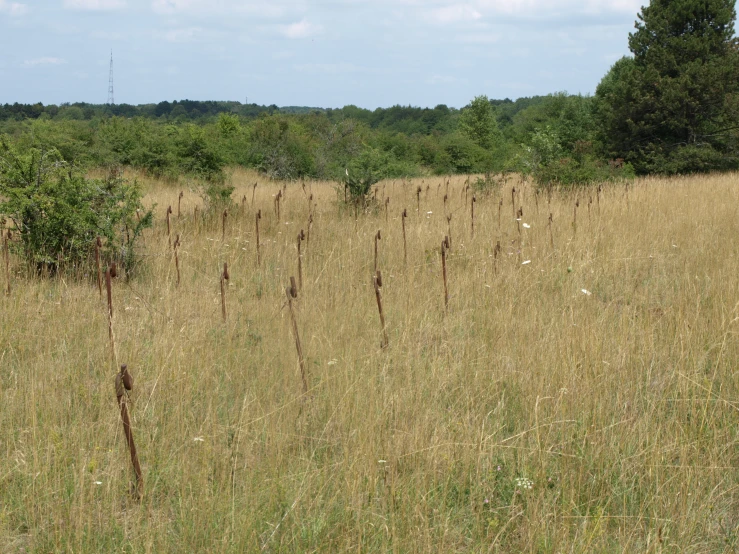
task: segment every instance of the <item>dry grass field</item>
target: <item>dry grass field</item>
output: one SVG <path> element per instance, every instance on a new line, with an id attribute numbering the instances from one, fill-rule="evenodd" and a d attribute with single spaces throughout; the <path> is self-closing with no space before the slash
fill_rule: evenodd
<path id="1" fill-rule="evenodd" d="M 450 180 L 446 216 L 442 178 L 379 184 L 376 204 L 355 214 L 333 183 L 287 183 L 277 222 L 274 200 L 281 185 L 239 171 L 233 175 L 238 205 L 228 214 L 224 236 L 220 215 L 193 219 L 198 193 L 183 187 L 182 216 L 177 218 L 178 186 L 146 181 L 147 201 L 156 204 L 156 226 L 146 231 L 142 250 L 147 266 L 133 279 L 112 282 L 117 364 L 126 363 L 135 380 L 129 404 L 144 480 L 140 501 L 130 493 L 134 478 L 115 395 L 106 306 L 92 274 L 87 280 L 26 278 L 18 259 L 11 259 L 12 294 L 0 298 L 0 552 L 199 552 L 739 552 L 739 175 L 647 180 L 566 194 L 535 195 L 532 185 L 511 180 L 489 194 L 477 193 L 473 236 L 470 189 L 465 200 L 464 177 Z M 298 272 L 297 234 L 308 230 L 309 194 L 314 195 L 310 234 L 302 244 L 302 287 L 292 303 L 304 356 L 308 393 L 304 392 L 285 287 Z M 378 266 L 382 273 L 381 293 L 389 345 L 385 349 L 373 281 L 375 236 L 379 229 Z M 172 204 L 172 234 L 181 234 L 179 287 L 163 214 Z M 440 249 L 451 227 L 451 247 L 446 254 L 449 300 L 445 310 Z M 220 275 L 225 261 L 231 275 L 225 286 L 226 322 L 222 315 Z M 260 209 L 261 264 L 256 263 L 255 210 Z M 407 262 L 404 257 L 401 211 L 406 208 Z"/>

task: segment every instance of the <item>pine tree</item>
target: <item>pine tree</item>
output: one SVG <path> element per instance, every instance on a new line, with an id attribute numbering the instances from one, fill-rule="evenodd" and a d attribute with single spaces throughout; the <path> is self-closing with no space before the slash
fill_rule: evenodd
<path id="1" fill-rule="evenodd" d="M 635 26 L 636 31 L 629 36 L 629 47 L 634 57 L 620 60 L 602 81 L 596 92 L 598 113 L 602 126 L 601 138 L 609 156 L 632 162 L 639 173 L 685 173 L 738 168 L 739 164 L 739 50 L 733 33 L 736 14 L 734 0 L 652 0 L 649 6 L 643 7 Z"/>

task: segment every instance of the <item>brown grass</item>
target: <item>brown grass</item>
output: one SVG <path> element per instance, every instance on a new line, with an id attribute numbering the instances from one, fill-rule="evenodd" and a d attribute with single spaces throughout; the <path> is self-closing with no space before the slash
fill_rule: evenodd
<path id="1" fill-rule="evenodd" d="M 139 503 L 130 497 L 131 470 L 110 384 L 115 374 L 104 340 L 107 314 L 95 292 L 94 268 L 87 282 L 26 278 L 16 257 L 11 259 L 13 294 L 0 300 L 0 552 L 731 552 L 739 549 L 739 327 L 739 181 L 736 175 L 639 180 L 630 186 L 603 186 L 590 219 L 580 217 L 576 237 L 571 231 L 575 195 L 556 193 L 537 210 L 533 188 L 517 179 L 489 195 L 476 192 L 474 238 L 467 220 L 463 176 L 450 179 L 446 210 L 457 217 L 447 223 L 442 198 L 427 194 L 420 217 L 400 218 L 418 199 L 416 181 L 383 183 L 394 207 L 387 222 L 379 201 L 355 215 L 342 204 L 332 183 L 305 182 L 314 199 L 310 247 L 303 252 L 304 281 L 298 302 L 285 289 L 295 265 L 295 237 L 310 215 L 299 184 L 287 184 L 279 220 L 270 207 L 282 186 L 236 170 L 234 199 L 251 192 L 254 200 L 242 218 L 233 210 L 223 237 L 219 213 L 207 214 L 195 189 L 145 180 L 148 202 L 157 205 L 157 227 L 145 233 L 143 252 L 148 268 L 131 282 L 113 281 L 117 355 L 138 377 L 129 412 L 146 488 Z M 377 297 L 372 288 L 373 236 L 382 232 L 382 300 L 389 347 L 377 349 Z M 178 250 L 182 280 L 177 289 L 164 212 L 183 189 L 182 216 L 170 222 L 183 241 Z M 450 283 L 446 316 L 439 245 L 450 224 L 455 246 L 446 252 Z M 225 260 L 229 267 L 229 318 L 221 324 L 218 275 Z M 254 221 L 261 208 L 261 262 L 257 264 Z M 515 215 L 520 207 L 523 217 L 521 253 Z M 294 337 L 301 339 L 302 373 Z M 500 215 L 501 200 L 514 206 Z"/>

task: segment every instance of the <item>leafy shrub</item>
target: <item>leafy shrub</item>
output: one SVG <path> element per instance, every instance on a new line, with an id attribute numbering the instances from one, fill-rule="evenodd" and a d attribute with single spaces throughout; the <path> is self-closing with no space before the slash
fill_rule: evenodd
<path id="1" fill-rule="evenodd" d="M 391 154 L 366 145 L 361 153 L 350 161 L 347 168 L 345 168 L 344 183 L 352 200 L 355 201 L 361 199 L 365 201 L 371 190 L 372 185 L 386 178 L 397 178 L 414 176 L 418 174 L 418 169 L 414 164 L 399 160 Z"/>
<path id="2" fill-rule="evenodd" d="M 532 136 L 529 145 L 524 145 L 518 163 L 520 171 L 533 177 L 538 186 L 550 186 L 567 187 L 587 185 L 591 183 L 634 178 L 634 169 L 629 163 L 608 164 L 595 157 L 591 141 L 577 141 L 570 147 L 563 145 L 564 141 L 556 130 L 548 125 L 535 131 Z"/>
<path id="3" fill-rule="evenodd" d="M 53 273 L 63 268 L 78 268 L 88 262 L 97 236 L 105 239 L 103 255 L 105 259 L 119 261 L 130 272 L 136 264 L 135 245 L 143 229 L 152 225 L 152 215 L 150 211 L 137 218 L 137 210 L 143 211 L 141 191 L 136 183 L 130 183 L 115 173 L 104 179 L 88 179 L 64 160 L 57 149 L 45 150 L 32 147 L 21 153 L 10 146 L 4 137 L 0 141 L 0 215 L 12 221 L 21 240 L 22 254 L 28 262 L 39 271 L 47 270 Z"/>
<path id="4" fill-rule="evenodd" d="M 223 171 L 225 162 L 219 152 L 212 148 L 205 136 L 204 129 L 193 124 L 188 124 L 180 129 L 176 140 L 178 163 L 184 172 L 198 177 L 210 182 L 222 182 L 225 178 Z"/>
<path id="5" fill-rule="evenodd" d="M 306 138 L 287 118 L 280 116 L 269 116 L 259 119 L 253 126 L 250 137 L 251 141 L 250 165 L 274 179 L 293 179 L 313 174 L 313 157 Z"/>

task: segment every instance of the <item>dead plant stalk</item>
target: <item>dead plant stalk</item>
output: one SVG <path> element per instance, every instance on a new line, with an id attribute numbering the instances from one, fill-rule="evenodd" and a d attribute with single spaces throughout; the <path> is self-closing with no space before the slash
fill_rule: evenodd
<path id="1" fill-rule="evenodd" d="M 298 327 L 293 304 L 293 300 L 297 298 L 297 289 L 294 277 L 290 278 L 291 283 L 289 287 L 286 287 L 286 294 L 288 302 L 288 306 L 291 318 L 292 328 L 295 342 L 304 394 L 307 394 L 308 390 L 307 372 L 304 359 L 300 340 Z"/>
<path id="2" fill-rule="evenodd" d="M 220 285 L 222 305 L 222 314 L 223 320 L 225 323 L 227 319 L 226 302 L 226 291 L 227 281 L 229 281 L 230 277 L 228 270 L 227 262 L 224 262 L 220 280 Z"/>
<path id="3" fill-rule="evenodd" d="M 115 381 L 115 385 L 117 400 L 119 407 L 125 436 L 131 459 L 132 464 L 136 477 L 136 483 L 134 487 L 134 495 L 139 499 L 143 491 L 143 475 L 134 441 L 128 409 L 127 391 L 132 391 L 133 379 L 127 368 L 127 364 L 120 365 L 120 371 L 117 375 Z"/>
<path id="4" fill-rule="evenodd" d="M 381 348 L 384 349 L 388 347 L 389 343 L 383 309 L 381 292 L 382 282 L 382 276 L 380 270 L 376 270 L 375 276 L 373 276 L 373 284 L 377 301 L 382 333 Z"/>

